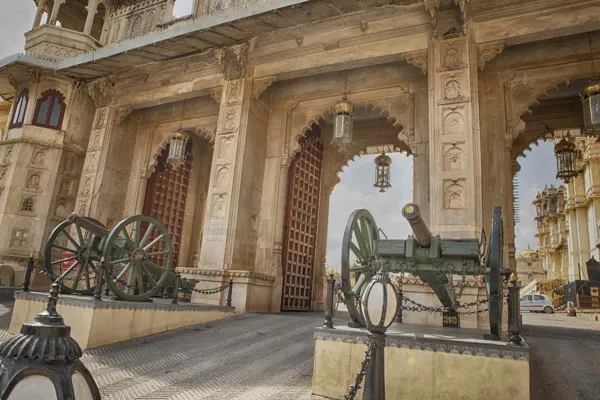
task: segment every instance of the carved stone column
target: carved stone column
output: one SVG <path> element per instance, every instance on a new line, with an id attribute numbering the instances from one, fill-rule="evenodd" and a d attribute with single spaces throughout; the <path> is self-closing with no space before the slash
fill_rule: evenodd
<path id="1" fill-rule="evenodd" d="M 477 66 L 472 32 L 466 35 L 445 39 L 430 38 L 429 47 L 429 136 L 431 202 L 430 229 L 437 234 L 448 237 L 479 238 L 482 222 L 481 175 L 481 164 L 477 74 Z"/>
<path id="2" fill-rule="evenodd" d="M 47 0 L 40 0 L 38 5 L 33 24 L 32 29 L 36 28 L 40 25 L 42 16 L 43 15 L 45 6 L 46 6 Z"/>
<path id="3" fill-rule="evenodd" d="M 56 25 L 58 15 L 60 7 L 60 6 L 66 2 L 66 0 L 54 0 L 53 7 L 50 16 L 48 20 L 48 25 Z"/>
<path id="4" fill-rule="evenodd" d="M 84 28 L 84 32 L 83 33 L 87 35 L 90 35 L 94 19 L 97 12 L 98 2 L 100 0 L 89 0 L 87 5 L 86 8 L 88 13 L 87 16 Z"/>
<path id="5" fill-rule="evenodd" d="M 219 276 L 239 276 L 244 278 L 234 288 L 233 305 L 239 310 L 265 310 L 269 308 L 271 287 L 274 277 L 268 277 L 256 271 L 255 263 L 258 238 L 259 215 L 261 203 L 266 152 L 268 117 L 268 110 L 252 97 L 252 79 L 248 77 L 245 69 L 246 49 L 244 45 L 218 51 L 217 57 L 221 64 L 225 78 L 223 86 L 207 202 L 200 259 L 200 271 L 213 270 Z"/>
<path id="6" fill-rule="evenodd" d="M 97 107 L 88 146 L 78 194 L 75 212 L 83 216 L 90 216 L 95 218 L 110 227 L 121 220 L 127 192 L 135 134 L 126 135 L 121 132 L 123 121 L 131 110 L 124 111 L 111 104 L 113 88 L 107 80 L 100 79 L 89 84 L 88 90 Z"/>

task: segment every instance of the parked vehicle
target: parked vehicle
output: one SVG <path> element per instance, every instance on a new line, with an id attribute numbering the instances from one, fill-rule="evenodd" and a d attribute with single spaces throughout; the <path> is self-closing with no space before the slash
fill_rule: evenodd
<path id="1" fill-rule="evenodd" d="M 520 301 L 520 305 L 521 311 L 543 312 L 547 314 L 550 314 L 554 312 L 554 307 L 551 300 L 547 295 L 543 294 L 530 294 L 525 296 L 521 297 Z"/>

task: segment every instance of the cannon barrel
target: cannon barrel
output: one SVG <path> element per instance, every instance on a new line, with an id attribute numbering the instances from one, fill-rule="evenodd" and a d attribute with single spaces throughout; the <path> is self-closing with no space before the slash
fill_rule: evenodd
<path id="1" fill-rule="evenodd" d="M 75 225 L 80 227 L 97 236 L 101 237 L 105 237 L 109 235 L 110 231 L 102 226 L 95 223 L 87 219 L 81 217 L 76 213 L 71 213 L 68 218 L 68 222 Z"/>
<path id="2" fill-rule="evenodd" d="M 408 203 L 403 207 L 402 211 L 402 215 L 406 218 L 410 225 L 414 235 L 414 237 L 419 245 L 423 247 L 428 247 L 432 240 L 432 234 L 422 218 L 419 207 L 416 203 Z"/>

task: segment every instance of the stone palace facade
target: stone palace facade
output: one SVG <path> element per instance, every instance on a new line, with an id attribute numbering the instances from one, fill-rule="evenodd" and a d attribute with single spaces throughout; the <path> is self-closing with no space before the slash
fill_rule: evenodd
<path id="1" fill-rule="evenodd" d="M 35 0 L 38 10 L 23 53 L 0 60 L 0 96 L 13 104 L 0 141 L 0 265 L 16 272 L 18 282 L 29 254 L 42 257 L 44 243 L 54 226 L 73 212 L 95 218 L 110 228 L 129 214 L 155 214 L 170 230 L 177 253 L 176 270 L 200 281 L 198 287 L 213 287 L 235 278 L 234 305 L 241 310 L 312 310 L 322 306 L 329 198 L 346 163 L 359 154 L 398 151 L 414 155 L 414 197 L 432 231 L 446 237 L 480 237 L 483 227 L 489 235 L 493 206 L 503 206 L 505 261 L 514 270 L 513 176 L 519 168 L 516 159 L 533 142 L 556 130 L 580 128 L 583 120 L 578 91 L 592 75 L 591 56 L 597 59 L 600 46 L 600 0 L 196 0 L 190 16 L 173 19 L 174 0 Z M 355 104 L 354 143 L 341 153 L 332 144 L 332 106 L 345 95 Z M 174 132 L 185 132 L 189 137 L 184 168 L 173 174 L 164 163 Z M 216 294 L 192 300 L 223 302 Z"/>

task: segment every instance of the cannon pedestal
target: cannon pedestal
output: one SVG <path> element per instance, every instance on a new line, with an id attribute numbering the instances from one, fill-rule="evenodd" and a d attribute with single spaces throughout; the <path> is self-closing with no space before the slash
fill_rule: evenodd
<path id="1" fill-rule="evenodd" d="M 113 301 L 106 299 L 102 301 L 94 301 L 93 298 L 70 295 L 61 295 L 58 301 L 57 310 L 63 317 L 66 324 L 71 325 L 71 335 L 80 345 L 82 349 L 92 348 L 150 335 L 233 316 L 235 308 L 231 307 L 186 303 L 172 304 L 170 300 L 155 299 L 151 302 L 135 302 Z M 45 307 L 48 293 L 18 292 L 15 295 L 15 303 L 9 333 L 14 334 L 19 332 L 23 323 L 29 322 Z"/>
<path id="2" fill-rule="evenodd" d="M 474 329 L 461 329 L 405 324 L 392 324 L 386 333 L 385 360 L 385 390 L 387 399 L 454 399 L 477 400 L 490 398 L 490 393 L 510 393 L 509 398 L 529 400 L 529 348 L 524 341 L 522 346 L 514 346 L 504 342 L 492 342 L 481 339 L 485 331 Z M 315 349 L 312 394 L 331 399 L 343 399 L 360 369 L 367 347 L 367 330 L 348 328 L 338 324 L 335 329 L 317 328 L 315 332 Z M 356 398 L 362 398 L 362 388 Z"/>

